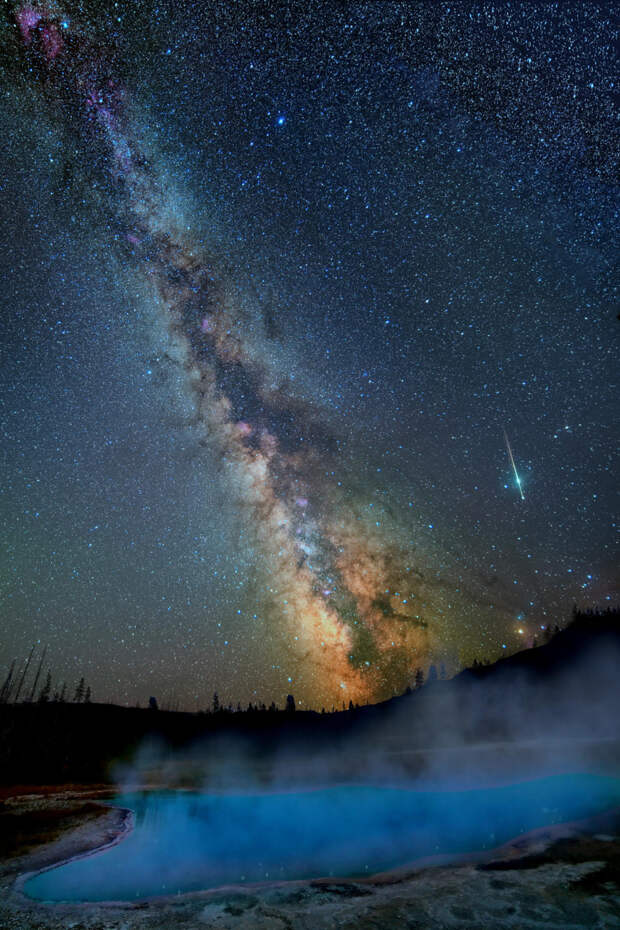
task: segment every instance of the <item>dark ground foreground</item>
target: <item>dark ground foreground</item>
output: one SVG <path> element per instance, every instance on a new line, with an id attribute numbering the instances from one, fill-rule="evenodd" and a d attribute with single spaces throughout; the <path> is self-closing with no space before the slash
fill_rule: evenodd
<path id="1" fill-rule="evenodd" d="M 222 930 L 371 930 L 448 930 L 521 930 L 589 928 L 620 929 L 620 809 L 587 821 L 540 830 L 516 840 L 478 861 L 474 857 L 458 864 L 409 869 L 363 882 L 336 880 L 293 883 L 202 893 L 129 905 L 71 904 L 44 905 L 25 898 L 19 891 L 20 876 L 116 840 L 125 828 L 123 812 L 102 807 L 101 801 L 110 796 L 110 787 L 7 788 L 0 796 L 0 926 L 3 930 L 134 930 L 169 930 L 210 927 Z M 590 748 L 591 770 L 620 775 L 620 744 L 607 742 Z M 527 747 L 497 748 L 496 775 L 515 778 L 515 758 L 528 758 Z M 476 760 L 470 756 L 462 772 L 474 769 Z M 488 745 L 484 750 L 486 765 L 493 750 Z"/>

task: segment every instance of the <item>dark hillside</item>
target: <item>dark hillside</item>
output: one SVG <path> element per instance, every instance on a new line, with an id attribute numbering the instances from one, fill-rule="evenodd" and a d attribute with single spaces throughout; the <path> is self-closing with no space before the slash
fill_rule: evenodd
<path id="1" fill-rule="evenodd" d="M 570 626 L 556 634 L 548 644 L 503 658 L 494 664 L 465 670 L 451 680 L 430 682 L 416 691 L 377 705 L 331 714 L 255 710 L 242 713 L 183 713 L 98 704 L 30 703 L 0 705 L 0 781 L 5 784 L 33 784 L 109 780 L 116 762 L 129 762 L 138 748 L 147 744 L 167 750 L 199 745 L 207 757 L 212 739 L 222 737 L 242 746 L 246 759 L 266 760 L 274 753 L 287 750 L 312 755 L 334 752 L 377 755 L 386 750 L 396 752 L 494 742 L 570 738 L 620 738 L 620 613 L 610 612 L 599 614 L 576 614 Z"/>
<path id="2" fill-rule="evenodd" d="M 620 643 L 620 611 L 608 611 L 599 613 L 585 613 L 575 612 L 572 622 L 564 629 L 557 632 L 550 642 L 533 649 L 524 650 L 501 659 L 490 666 L 481 665 L 474 669 L 468 669 L 460 673 L 459 677 L 473 676 L 482 679 L 511 671 L 523 670 L 531 673 L 532 677 L 552 675 L 562 672 L 575 661 L 585 657 L 591 649 L 617 649 Z"/>
<path id="3" fill-rule="evenodd" d="M 610 611 L 598 614 L 576 614 L 573 621 L 565 630 L 559 631 L 549 643 L 503 658 L 492 665 L 481 665 L 463 671 L 449 681 L 434 681 L 417 691 L 368 710 L 368 721 L 377 725 L 377 739 L 393 748 L 406 742 L 415 747 L 459 745 L 465 743 L 554 738 L 620 738 L 620 612 Z"/>

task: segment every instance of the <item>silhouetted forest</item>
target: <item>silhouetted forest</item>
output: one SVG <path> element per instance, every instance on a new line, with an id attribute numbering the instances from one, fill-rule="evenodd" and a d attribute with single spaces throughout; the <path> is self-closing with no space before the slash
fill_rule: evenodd
<path id="1" fill-rule="evenodd" d="M 92 691 L 82 675 L 72 687 L 65 681 L 54 680 L 51 667 L 46 668 L 46 675 L 41 677 L 47 650 L 43 649 L 42 657 L 32 662 L 37 646 L 33 645 L 23 664 L 13 659 L 0 689 L 0 704 L 37 703 L 92 703 Z M 277 712 L 281 709 L 273 701 L 268 706 L 263 702 L 249 703 L 247 707 L 242 707 L 241 703 L 222 704 L 215 690 L 211 705 L 198 712 L 211 713 L 234 713 Z M 443 680 L 447 678 L 445 665 L 442 661 L 439 665 L 430 664 L 427 672 L 420 666 L 413 671 L 411 684 L 407 686 L 404 693 L 409 694 L 422 687 L 426 681 Z M 348 707 L 344 701 L 341 707 L 321 708 L 321 714 L 357 709 L 358 705 L 349 700 Z M 561 629 L 557 626 L 544 628 L 540 642 L 547 642 Z M 174 698 L 164 703 L 162 710 L 179 711 L 179 701 Z M 287 695 L 285 710 L 291 712 L 296 710 L 296 703 L 293 695 Z M 148 701 L 149 710 L 160 710 L 158 698 L 152 695 Z M 489 660 L 481 662 L 475 659 L 473 667 L 490 664 Z M 577 617 L 576 607 L 573 612 L 573 620 Z M 539 645 L 535 637 L 533 645 Z"/>
<path id="2" fill-rule="evenodd" d="M 431 666 L 426 676 L 420 668 L 404 694 L 379 704 L 347 707 L 329 712 L 297 710 L 293 695 L 289 695 L 284 710 L 264 703 L 223 707 L 216 692 L 208 709 L 192 713 L 160 709 L 154 696 L 144 708 L 93 703 L 83 677 L 69 690 L 66 684 L 54 689 L 50 670 L 42 677 L 45 653 L 33 667 L 32 652 L 17 674 L 13 662 L 0 691 L 0 780 L 5 784 L 31 784 L 110 781 L 116 764 L 129 761 L 145 741 L 173 750 L 198 744 L 208 745 L 210 740 L 224 736 L 241 740 L 246 751 L 265 757 L 284 748 L 313 753 L 338 748 L 353 743 L 371 742 L 377 751 L 464 744 L 550 735 L 620 737 L 617 720 L 620 656 L 620 609 L 590 612 L 575 611 L 566 629 L 553 628 L 544 643 L 491 663 L 477 662 L 448 680 L 442 667 Z"/>
<path id="3" fill-rule="evenodd" d="M 44 679 L 40 678 L 47 651 L 46 647 L 37 663 L 31 663 L 37 646 L 33 646 L 22 667 L 17 665 L 17 660 L 13 660 L 0 689 L 0 704 L 34 703 L 43 704 L 51 702 L 58 703 L 91 703 L 91 687 L 86 685 L 84 677 L 80 677 L 74 688 L 70 688 L 66 681 L 53 685 L 52 670 L 48 666 Z"/>

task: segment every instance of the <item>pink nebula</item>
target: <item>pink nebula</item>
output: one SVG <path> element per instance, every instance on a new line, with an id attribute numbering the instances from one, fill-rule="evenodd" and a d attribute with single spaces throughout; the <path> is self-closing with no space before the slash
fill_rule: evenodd
<path id="1" fill-rule="evenodd" d="M 22 36 L 23 41 L 26 45 L 30 44 L 31 38 L 31 33 L 36 27 L 44 15 L 30 7 L 24 7 L 16 13 L 15 17 Z"/>
<path id="2" fill-rule="evenodd" d="M 50 61 L 54 60 L 64 47 L 64 42 L 55 23 L 51 23 L 44 26 L 41 32 L 43 48 L 46 58 Z"/>

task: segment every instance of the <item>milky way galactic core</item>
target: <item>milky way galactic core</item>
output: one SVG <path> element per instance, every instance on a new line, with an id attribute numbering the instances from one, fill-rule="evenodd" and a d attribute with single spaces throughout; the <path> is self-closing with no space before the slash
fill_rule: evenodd
<path id="1" fill-rule="evenodd" d="M 344 273 L 341 322 L 320 327 L 317 305 L 328 297 L 312 291 L 310 270 L 302 297 L 288 276 L 292 296 L 263 305 L 274 259 L 256 253 L 250 261 L 264 291 L 251 290 L 244 249 L 218 219 L 172 168 L 171 141 L 160 131 L 167 110 L 144 91 L 149 79 L 157 84 L 157 61 L 132 74 L 130 17 L 114 4 L 98 17 L 77 6 L 15 4 L 8 23 L 13 95 L 26 88 L 32 121 L 43 120 L 49 136 L 60 135 L 65 186 L 60 210 L 97 216 L 103 263 L 120 270 L 123 288 L 140 295 L 144 346 L 150 339 L 185 419 L 179 430 L 192 451 L 192 492 L 198 514 L 203 494 L 216 483 L 222 494 L 222 551 L 229 521 L 239 522 L 238 546 L 225 558 L 218 550 L 217 516 L 201 538 L 206 551 L 191 573 L 185 607 L 176 602 L 167 621 L 171 655 L 192 654 L 172 690 L 187 701 L 216 687 L 232 700 L 256 693 L 279 700 L 289 691 L 309 706 L 379 700 L 407 687 L 417 667 L 443 661 L 452 669 L 469 657 L 516 647 L 525 624 L 530 641 L 579 591 L 588 593 L 600 573 L 596 594 L 610 591 L 604 563 L 591 567 L 589 543 L 579 559 L 569 545 L 563 565 L 549 566 L 549 540 L 536 541 L 538 516 L 525 511 L 534 493 L 544 496 L 545 449 L 514 408 L 512 391 L 539 405 L 538 433 L 549 444 L 566 442 L 581 416 L 553 400 L 544 324 L 535 319 L 536 358 L 506 338 L 503 296 L 521 302 L 539 274 L 535 267 L 521 286 L 497 257 L 494 273 L 504 284 L 470 288 L 471 322 L 455 321 L 455 338 L 463 344 L 464 391 L 455 368 L 444 399 L 425 345 L 433 338 L 439 367 L 451 302 L 442 289 L 442 270 L 414 251 L 400 262 L 399 281 L 411 267 L 410 308 L 401 321 L 388 283 L 373 329 L 366 332 L 357 282 L 348 306 Z M 452 164 L 432 191 L 428 177 L 442 170 L 442 135 L 451 136 L 504 162 L 495 201 L 514 213 L 523 243 L 529 237 L 513 157 L 496 129 L 491 142 L 467 139 L 490 131 L 440 96 L 439 71 L 410 67 L 406 75 L 410 97 L 398 104 L 412 121 L 397 147 L 388 139 L 382 175 L 417 177 L 421 223 L 445 222 L 454 263 L 469 264 L 469 279 L 493 261 L 476 255 L 481 247 L 456 223 L 457 172 Z M 242 42 L 237 62 L 224 28 L 232 15 L 210 6 L 191 13 L 192 29 L 181 35 L 158 21 L 153 46 L 163 34 L 173 47 L 156 49 L 165 62 L 208 41 L 201 32 L 222 19 L 222 73 L 262 68 L 269 136 L 295 132 L 296 114 L 282 90 L 279 105 L 266 54 L 254 63 Z M 166 682 L 150 651 L 166 666 L 165 649 L 147 616 L 119 619 L 130 652 L 124 660 L 115 654 L 108 678 L 135 697 L 124 679 L 144 646 L 154 681 Z M 239 576 L 241 594 L 194 609 L 220 558 Z M 352 382 L 350 357 L 359 367 L 369 407 L 347 398 Z M 476 459 L 492 448 L 492 462 L 477 479 L 468 459 L 478 435 Z M 41 620 L 34 633 L 63 651 L 63 634 Z M 236 115 L 248 151 L 259 146 L 259 128 Z M 272 27 L 286 35 L 308 22 L 293 11 Z M 192 116 L 197 149 L 211 102 L 201 98 L 202 113 Z M 563 229 L 552 249 L 563 252 L 551 276 L 560 277 L 568 255 Z M 275 179 L 306 169 L 286 152 Z M 504 422 L 509 425 L 516 450 L 530 455 L 518 473 Z M 318 243 L 315 254 L 335 267 L 333 243 Z M 396 361 L 393 342 L 375 345 L 379 325 L 401 344 Z M 293 249 L 284 219 L 281 231 L 282 263 Z M 363 30 L 373 10 L 363 6 L 350 14 Z M 289 332 L 308 327 L 308 356 Z M 389 279 L 395 246 L 389 246 L 380 274 Z M 499 387 L 503 363 L 513 381 L 505 397 Z M 239 177 L 241 186 L 264 184 L 260 172 Z M 496 508 L 510 512 L 500 520 L 504 540 L 492 528 Z M 427 408 L 436 406 L 437 436 L 430 431 Z M 227 154 L 204 142 L 214 165 Z M 174 575 L 175 550 L 169 542 L 166 571 Z M 560 537 L 564 520 L 554 497 L 552 505 Z M 356 113 L 344 103 L 338 118 L 352 122 Z M 392 203 L 394 236 L 405 227 Z M 75 207 L 66 189 L 88 192 Z M 384 380 L 386 394 L 372 397 L 373 383 Z M 573 287 L 595 293 L 600 279 Z M 525 184 L 540 170 L 530 157 Z M 320 344 L 325 345 L 324 368 L 315 366 Z M 389 65 L 403 74 L 404 52 Z M 570 523 L 582 502 L 567 502 Z M 247 28 L 240 12 L 234 25 L 241 36 Z M 336 183 L 344 215 L 349 198 Z M 360 281 L 366 273 L 363 254 L 357 256 Z M 354 66 L 377 77 L 369 61 Z M 487 415 L 477 412 L 480 396 L 486 397 Z M 342 369 L 332 359 L 344 345 Z M 93 609 L 98 618 L 107 610 L 100 600 Z M 520 307 L 522 317 L 545 310 Z M 158 494 L 152 492 L 148 507 L 157 509 Z M 195 671 L 205 662 L 207 683 Z M 163 390 L 152 382 L 139 392 Z M 347 35 L 344 11 L 339 35 Z M 181 513 L 175 534 L 183 536 Z M 71 613 L 71 594 L 62 595 Z"/>

